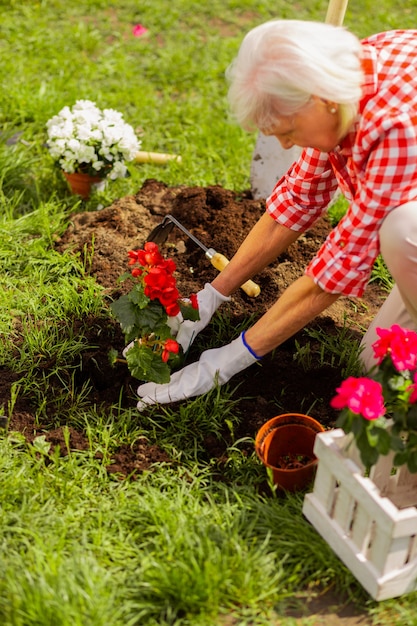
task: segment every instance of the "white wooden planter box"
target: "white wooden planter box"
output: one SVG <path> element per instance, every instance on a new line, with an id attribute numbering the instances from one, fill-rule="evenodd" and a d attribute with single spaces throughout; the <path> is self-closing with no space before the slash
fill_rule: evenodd
<path id="1" fill-rule="evenodd" d="M 392 455 L 382 456 L 367 478 L 354 443 L 348 446 L 351 438 L 340 429 L 336 429 L 316 435 L 314 452 L 318 459 L 318 463 L 313 492 L 305 496 L 303 512 L 306 517 L 371 596 L 377 601 L 399 596 L 417 589 L 417 474 L 410 474 L 404 466 L 394 472 L 392 464 Z"/>

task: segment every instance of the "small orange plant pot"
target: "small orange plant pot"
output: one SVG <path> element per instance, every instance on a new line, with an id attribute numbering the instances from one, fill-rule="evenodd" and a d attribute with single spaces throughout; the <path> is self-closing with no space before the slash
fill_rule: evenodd
<path id="1" fill-rule="evenodd" d="M 306 488 L 314 478 L 317 464 L 317 460 L 313 451 L 316 434 L 326 430 L 319 422 L 309 416 L 296 413 L 289 413 L 274 417 L 263 425 L 256 435 L 255 446 L 256 453 L 265 466 L 272 470 L 273 480 L 276 489 L 292 492 Z"/>
<path id="2" fill-rule="evenodd" d="M 80 172 L 72 173 L 63 172 L 72 193 L 76 195 L 79 195 L 85 200 L 89 198 L 91 194 L 92 190 L 94 186 L 99 184 L 103 181 L 102 177 L 95 176 L 91 176 L 85 173 Z"/>

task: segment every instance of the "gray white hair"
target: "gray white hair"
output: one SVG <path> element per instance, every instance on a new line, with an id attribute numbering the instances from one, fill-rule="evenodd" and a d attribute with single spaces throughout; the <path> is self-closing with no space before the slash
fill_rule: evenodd
<path id="1" fill-rule="evenodd" d="M 363 77 L 361 66 L 361 45 L 359 39 L 344 28 L 318 22 L 291 20 L 273 20 L 256 27 L 245 36 L 235 59 L 225 73 L 230 84 L 228 95 L 231 110 L 238 123 L 247 130 L 264 129 L 273 126 L 277 117 L 291 115 L 302 109 L 314 95 L 339 105 L 341 124 L 347 129 L 356 114 L 361 92 Z"/>

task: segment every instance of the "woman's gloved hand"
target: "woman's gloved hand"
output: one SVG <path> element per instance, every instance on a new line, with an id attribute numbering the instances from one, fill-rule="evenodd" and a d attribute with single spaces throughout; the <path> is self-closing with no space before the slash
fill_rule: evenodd
<path id="1" fill-rule="evenodd" d="M 213 388 L 216 383 L 220 385 L 224 384 L 234 375 L 256 362 L 259 358 L 248 345 L 245 340 L 243 332 L 238 338 L 225 346 L 203 352 L 198 362 L 193 363 L 173 374 L 169 383 L 165 384 L 146 383 L 138 387 L 137 392 L 141 399 L 136 406 L 142 411 L 147 405 L 158 403 L 167 403 L 174 402 L 203 394 Z"/>
<path id="2" fill-rule="evenodd" d="M 184 353 L 188 350 L 198 333 L 202 331 L 209 323 L 213 315 L 217 309 L 222 303 L 230 301 L 231 298 L 223 295 L 214 288 L 210 283 L 206 283 L 203 289 L 197 293 L 198 308 L 200 319 L 196 321 L 185 320 L 181 321 L 180 317 L 176 316 L 178 324 L 178 332 L 176 336 L 176 341 L 183 347 Z M 170 322 L 170 326 L 175 331 L 175 322 Z"/>

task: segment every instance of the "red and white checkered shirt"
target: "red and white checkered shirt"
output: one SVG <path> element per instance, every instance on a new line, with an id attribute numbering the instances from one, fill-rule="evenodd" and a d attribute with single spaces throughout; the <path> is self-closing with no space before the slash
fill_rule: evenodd
<path id="1" fill-rule="evenodd" d="M 302 232 L 308 229 L 325 211 L 338 187 L 350 203 L 344 217 L 333 230 L 306 269 L 306 273 L 326 292 L 361 297 L 368 283 L 373 264 L 379 253 L 379 230 L 384 219 L 392 209 L 417 197 L 417 30 L 399 30 L 378 34 L 363 40 L 363 67 L 365 76 L 358 117 L 352 130 L 334 151 L 326 154 L 314 149 L 305 149 L 300 158 L 278 182 L 266 203 L 268 212 L 276 221 L 293 230 Z"/>

